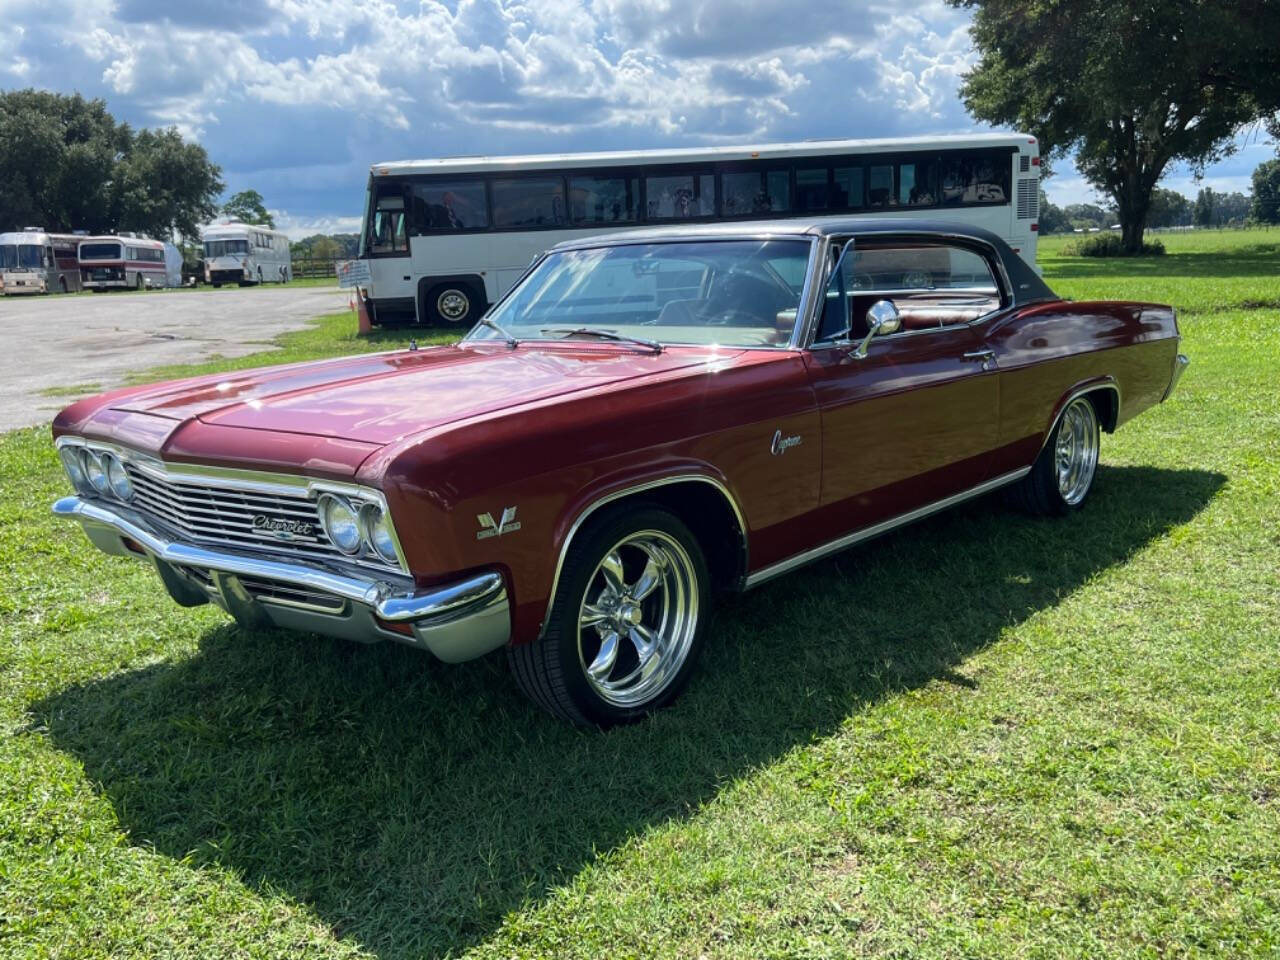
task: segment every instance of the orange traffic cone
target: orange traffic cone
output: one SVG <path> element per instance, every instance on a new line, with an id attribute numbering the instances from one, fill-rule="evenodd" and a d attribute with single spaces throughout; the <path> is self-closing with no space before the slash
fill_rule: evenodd
<path id="1" fill-rule="evenodd" d="M 362 335 L 372 333 L 373 327 L 365 298 L 361 295 L 361 291 L 357 288 L 354 296 L 353 307 L 357 311 L 358 329 L 358 333 Z"/>

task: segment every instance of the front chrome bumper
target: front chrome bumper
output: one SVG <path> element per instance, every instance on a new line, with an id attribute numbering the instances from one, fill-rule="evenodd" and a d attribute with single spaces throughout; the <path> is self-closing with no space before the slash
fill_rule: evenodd
<path id="1" fill-rule="evenodd" d="M 79 520 L 89 540 L 105 553 L 151 560 L 173 599 L 186 607 L 212 601 L 247 626 L 269 626 L 308 631 L 362 641 L 389 639 L 425 648 L 447 663 L 474 658 L 506 644 L 510 636 L 509 601 L 501 574 L 487 571 L 449 584 L 419 589 L 408 578 L 372 578 L 300 563 L 278 561 L 243 552 L 213 549 L 173 540 L 133 510 L 72 495 L 55 502 L 52 509 L 56 515 Z"/>

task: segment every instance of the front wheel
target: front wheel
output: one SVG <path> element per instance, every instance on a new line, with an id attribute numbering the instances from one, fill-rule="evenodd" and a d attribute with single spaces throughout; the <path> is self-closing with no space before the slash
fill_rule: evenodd
<path id="1" fill-rule="evenodd" d="M 533 701 L 559 717 L 583 725 L 611 726 L 635 720 L 671 703 L 687 681 L 706 630 L 710 612 L 710 580 L 704 555 L 696 538 L 679 518 L 655 506 L 616 510 L 591 524 L 576 537 L 564 564 L 544 637 L 533 642 L 509 648 L 509 661 L 518 684 Z"/>
<path id="2" fill-rule="evenodd" d="M 460 326 L 473 321 L 481 311 L 481 303 L 476 293 L 469 284 L 462 283 L 446 283 L 433 288 L 428 292 L 425 305 L 428 322 L 432 325 Z"/>
<path id="3" fill-rule="evenodd" d="M 1100 444 L 1100 427 L 1094 404 L 1086 396 L 1076 398 L 1067 405 L 1030 472 L 1010 489 L 1010 495 L 1016 504 L 1032 514 L 1062 515 L 1079 508 L 1089 494 L 1096 474 Z"/>

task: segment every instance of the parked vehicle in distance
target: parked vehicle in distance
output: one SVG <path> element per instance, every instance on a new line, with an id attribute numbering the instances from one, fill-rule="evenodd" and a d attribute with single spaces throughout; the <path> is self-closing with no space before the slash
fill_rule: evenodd
<path id="1" fill-rule="evenodd" d="M 1036 249 L 1040 160 L 1036 138 L 1020 133 L 868 140 L 825 140 L 751 146 L 497 157 L 461 157 L 372 165 L 358 255 L 371 263 L 365 298 L 374 324 L 414 321 L 434 325 L 470 325 L 523 274 L 532 258 L 559 242 L 657 224 L 803 218 L 842 213 L 929 219 L 941 216 L 998 234 L 1034 269 Z"/>
<path id="2" fill-rule="evenodd" d="M 456 662 L 505 646 L 517 680 L 535 702 L 567 720 L 608 726 L 668 704 L 684 684 L 707 633 L 713 590 L 747 590 L 843 548 L 999 487 L 1036 514 L 1064 514 L 1081 508 L 1095 481 L 1100 437 L 1168 397 L 1186 365 L 1173 309 L 1143 302 L 1063 302 L 998 236 L 966 225 L 897 219 L 838 218 L 669 227 L 569 242 L 548 252 L 460 343 L 280 366 L 120 390 L 68 406 L 53 423 L 58 450 L 76 494 L 54 504 L 106 552 L 149 560 L 180 605 L 214 602 L 248 628 L 271 625 L 363 640 L 394 639 Z"/>
<path id="3" fill-rule="evenodd" d="M 202 233 L 205 264 L 205 278 L 214 288 L 226 283 L 235 283 L 241 286 L 265 283 L 287 283 L 293 278 L 289 238 L 284 233 L 263 226 L 236 222 L 228 222 L 207 226 Z"/>
<path id="4" fill-rule="evenodd" d="M 127 234 L 78 238 L 78 254 L 83 288 L 97 292 L 115 289 L 131 289 L 141 291 L 153 288 L 162 288 L 168 285 L 164 243 Z"/>
<path id="5" fill-rule="evenodd" d="M 77 254 L 79 236 L 51 233 L 35 228 L 27 228 L 19 232 L 0 233 L 0 287 L 5 295 L 76 292 L 81 288 Z"/>

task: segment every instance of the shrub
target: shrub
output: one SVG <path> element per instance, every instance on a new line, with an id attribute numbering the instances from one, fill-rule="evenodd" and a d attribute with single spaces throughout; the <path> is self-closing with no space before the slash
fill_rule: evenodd
<path id="1" fill-rule="evenodd" d="M 1158 240 L 1144 241 L 1139 251 L 1132 253 L 1124 249 L 1122 236 L 1118 233 L 1109 232 L 1095 235 L 1066 245 L 1063 249 L 1064 255 L 1088 257 L 1163 256 L 1166 252 L 1164 245 Z"/>

